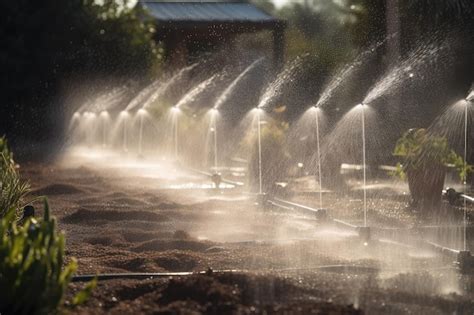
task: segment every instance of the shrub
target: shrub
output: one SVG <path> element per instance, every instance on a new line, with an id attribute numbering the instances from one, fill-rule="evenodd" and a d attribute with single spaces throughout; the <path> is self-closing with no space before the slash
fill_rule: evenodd
<path id="1" fill-rule="evenodd" d="M 3 292 L 0 301 L 0 314 L 48 314 L 56 310 L 61 303 L 67 286 L 71 279 L 73 273 L 76 269 L 76 263 L 74 259 L 63 268 L 65 239 L 63 234 L 56 231 L 56 220 L 50 216 L 50 211 L 47 201 L 44 201 L 44 218 L 38 223 L 34 218 L 27 220 L 22 226 L 17 226 L 9 216 L 13 216 L 15 212 L 10 210 L 7 216 L 1 219 L 0 226 L 0 292 Z"/>
<path id="2" fill-rule="evenodd" d="M 396 174 L 405 180 L 407 170 L 426 169 L 435 166 L 440 166 L 453 165 L 458 172 L 459 176 L 462 181 L 466 180 L 467 174 L 473 170 L 472 166 L 464 162 L 463 158 L 454 152 L 450 147 L 446 138 L 429 135 L 425 129 L 409 129 L 397 142 L 394 151 L 394 155 L 402 158 L 402 162 L 397 164 L 397 170 Z"/>
<path id="3" fill-rule="evenodd" d="M 1 184 L 0 209 L 0 314 L 50 314 L 55 312 L 62 303 L 65 291 L 77 267 L 75 259 L 64 266 L 64 257 L 65 239 L 64 235 L 56 231 L 56 220 L 50 216 L 49 204 L 44 200 L 44 215 L 42 220 L 37 220 L 33 217 L 28 218 L 19 224 L 17 217 L 21 208 L 20 204 L 28 190 L 28 185 L 20 181 L 18 173 L 10 151 L 9 152 L 5 138 L 0 138 L 0 174 Z M 73 299 L 73 304 L 79 304 L 86 300 L 97 281 L 93 281 Z"/>
<path id="4" fill-rule="evenodd" d="M 28 184 L 21 181 L 17 170 L 17 166 L 13 159 L 13 155 L 8 148 L 7 142 L 5 138 L 0 137 L 0 218 L 3 218 L 7 216 L 12 220 L 16 220 L 18 216 L 22 201 L 28 192 L 29 188 Z M 15 212 L 15 216 L 10 216 L 8 215 L 10 211 Z"/>
<path id="5" fill-rule="evenodd" d="M 446 170 L 446 166 L 450 164 L 456 168 L 462 181 L 466 181 L 467 173 L 472 170 L 472 166 L 465 163 L 463 159 L 450 148 L 446 138 L 431 135 L 424 129 L 410 129 L 398 140 L 393 154 L 401 158 L 402 162 L 397 164 L 397 171 L 394 173 L 403 179 L 407 178 L 413 206 L 422 210 L 434 210 L 439 209 L 441 202 L 441 195 L 444 183 Z"/>

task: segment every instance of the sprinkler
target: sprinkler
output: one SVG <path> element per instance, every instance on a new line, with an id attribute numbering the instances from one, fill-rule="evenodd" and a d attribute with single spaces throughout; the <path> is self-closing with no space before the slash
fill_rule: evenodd
<path id="1" fill-rule="evenodd" d="M 221 174 L 216 172 L 211 175 L 211 179 L 215 186 L 215 189 L 219 189 L 220 185 L 222 181 L 222 177 Z"/>
<path id="2" fill-rule="evenodd" d="M 474 203 L 474 197 L 472 197 L 466 194 L 458 192 L 455 189 L 451 188 L 445 188 L 447 189 L 443 191 L 443 196 L 448 200 L 449 204 L 455 206 L 459 206 L 463 205 L 463 201 L 464 202 Z"/>
<path id="3" fill-rule="evenodd" d="M 260 206 L 261 207 L 266 207 L 268 203 L 269 197 L 267 194 L 263 193 L 258 193 L 256 197 L 256 205 Z"/>
<path id="4" fill-rule="evenodd" d="M 22 222 L 24 222 L 29 218 L 34 218 L 35 216 L 35 209 L 32 205 L 28 205 L 23 208 L 23 217 L 21 219 Z"/>
<path id="5" fill-rule="evenodd" d="M 322 195 L 322 172 L 321 161 L 320 140 L 320 131 L 319 122 L 320 108 L 316 106 L 314 106 L 315 114 L 316 130 L 317 150 L 318 171 L 319 187 L 319 208 L 323 210 Z"/>
<path id="6" fill-rule="evenodd" d="M 371 232 L 370 227 L 366 226 L 362 226 L 364 227 L 357 227 L 357 229 L 358 235 L 361 240 L 363 243 L 363 244 L 367 246 L 369 241 L 371 240 Z"/>
<path id="7" fill-rule="evenodd" d="M 361 112 L 362 142 L 363 174 L 363 199 L 364 219 L 364 227 L 367 227 L 367 202 L 366 181 L 366 145 L 365 124 L 365 109 L 366 105 L 362 103 L 358 105 L 357 106 L 361 108 Z M 369 235 L 370 237 L 370 232 Z"/>
<path id="8" fill-rule="evenodd" d="M 258 147 L 258 164 L 259 186 L 259 192 L 257 198 L 257 203 L 261 206 L 262 206 L 266 205 L 268 197 L 267 196 L 263 191 L 262 172 L 262 154 L 261 133 L 261 114 L 263 110 L 262 108 L 258 107 L 256 107 L 257 119 L 257 125 Z"/>
<path id="9" fill-rule="evenodd" d="M 367 226 L 367 201 L 366 178 L 367 180 L 366 173 L 366 145 L 365 122 L 365 112 L 366 104 L 362 103 L 356 106 L 361 109 L 361 116 L 362 138 L 362 152 L 363 174 L 363 199 L 364 221 L 364 226 L 357 228 L 358 233 L 359 237 L 363 242 L 366 247 L 371 238 L 371 234 L 370 227 Z"/>
<path id="10" fill-rule="evenodd" d="M 212 113 L 211 120 L 211 126 L 210 130 L 213 134 L 214 154 L 214 168 L 215 172 L 217 172 L 218 166 L 218 152 L 217 133 L 217 119 L 218 111 L 215 107 L 211 109 L 211 115 Z"/>

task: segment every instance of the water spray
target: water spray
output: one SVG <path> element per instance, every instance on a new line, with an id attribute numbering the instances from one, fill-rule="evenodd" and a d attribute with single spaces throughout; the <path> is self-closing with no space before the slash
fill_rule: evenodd
<path id="1" fill-rule="evenodd" d="M 366 104 L 362 103 L 357 105 L 361 110 L 361 117 L 362 139 L 362 153 L 363 175 L 363 201 L 364 221 L 364 225 L 358 228 L 358 232 L 359 236 L 363 241 L 365 246 L 367 246 L 370 239 L 371 234 L 370 229 L 367 225 L 367 201 L 366 178 L 367 180 L 366 173 L 366 145 L 365 122 L 365 110 Z"/>
<path id="2" fill-rule="evenodd" d="M 128 144 L 127 125 L 127 120 L 129 115 L 128 111 L 125 110 L 120 113 L 120 114 L 123 118 L 123 135 L 122 148 L 124 152 L 128 152 Z"/>
<path id="3" fill-rule="evenodd" d="M 214 165 L 215 171 L 217 174 L 218 162 L 218 153 L 217 134 L 217 120 L 218 112 L 217 108 L 214 108 L 210 110 L 212 115 L 211 118 L 212 122 L 211 126 L 211 131 L 213 132 L 214 148 Z"/>
<path id="4" fill-rule="evenodd" d="M 262 158 L 261 137 L 261 113 L 262 109 L 258 107 L 256 108 L 257 112 L 257 124 L 258 144 L 258 163 L 259 183 L 259 195 L 263 195 L 262 176 Z"/>
<path id="5" fill-rule="evenodd" d="M 467 204 L 468 200 L 472 200 L 467 194 L 467 173 L 466 171 L 462 179 L 463 181 L 463 188 L 464 194 L 462 194 L 463 198 L 463 250 L 459 253 L 458 257 L 457 262 L 462 271 L 470 271 L 474 270 L 474 257 L 468 249 L 467 246 Z M 463 155 L 464 163 L 464 167 L 467 167 L 467 157 L 468 135 L 468 108 L 471 102 L 467 99 L 465 100 L 464 117 L 464 150 Z"/>
<path id="6" fill-rule="evenodd" d="M 171 108 L 171 110 L 173 114 L 173 124 L 174 142 L 174 155 L 176 160 L 178 160 L 178 153 L 179 155 L 178 148 L 179 143 L 178 134 L 178 115 L 180 111 L 179 107 L 175 106 Z"/>
<path id="7" fill-rule="evenodd" d="M 469 102 L 465 101 L 464 124 L 464 156 L 463 154 L 464 162 L 464 167 L 467 167 L 467 157 L 468 125 L 468 108 Z M 468 200 L 464 199 L 463 210 L 463 250 L 467 252 L 467 201 Z M 465 195 L 467 192 L 467 171 L 466 171 L 463 177 L 463 188 Z"/>
<path id="8" fill-rule="evenodd" d="M 215 107 L 210 110 L 211 115 L 210 120 L 211 118 L 210 125 L 210 130 L 213 135 L 213 140 L 214 162 L 214 171 L 211 176 L 211 179 L 214 184 L 216 189 L 218 189 L 222 181 L 222 177 L 221 175 L 218 171 L 218 153 L 217 132 L 217 118 L 219 113 L 217 107 Z"/>
<path id="9" fill-rule="evenodd" d="M 139 133 L 138 152 L 138 157 L 141 158 L 143 157 L 143 136 L 144 118 L 145 114 L 147 113 L 145 109 L 142 108 L 138 110 L 138 114 L 140 119 Z"/>
<path id="10" fill-rule="evenodd" d="M 102 146 L 104 149 L 107 145 L 107 120 L 109 116 L 108 112 L 107 111 L 102 111 L 100 114 L 101 119 L 102 117 Z"/>
<path id="11" fill-rule="evenodd" d="M 93 128 L 94 126 L 94 122 L 96 119 L 96 114 L 92 112 L 86 112 L 85 111 L 84 116 L 86 119 L 87 123 L 87 127 L 88 131 L 87 132 L 87 136 L 88 140 L 87 141 L 89 146 L 92 147 L 94 143 L 94 134 L 95 128 Z"/>
<path id="12" fill-rule="evenodd" d="M 315 111 L 316 132 L 316 138 L 317 144 L 316 142 L 317 150 L 317 155 L 318 171 L 319 191 L 319 208 L 323 210 L 322 193 L 322 174 L 321 161 L 320 140 L 320 133 L 319 120 L 320 108 L 316 106 L 314 107 Z"/>

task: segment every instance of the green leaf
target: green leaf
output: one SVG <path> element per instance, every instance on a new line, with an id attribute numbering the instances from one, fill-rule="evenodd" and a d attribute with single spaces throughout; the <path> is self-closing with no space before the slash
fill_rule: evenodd
<path id="1" fill-rule="evenodd" d="M 76 306 L 82 304 L 88 300 L 92 292 L 96 287 L 98 281 L 96 276 L 95 278 L 88 283 L 85 288 L 76 294 L 73 299 L 72 304 Z"/>

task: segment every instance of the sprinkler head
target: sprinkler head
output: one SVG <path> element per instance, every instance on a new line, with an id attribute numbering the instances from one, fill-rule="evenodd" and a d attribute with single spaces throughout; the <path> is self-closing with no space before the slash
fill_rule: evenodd
<path id="1" fill-rule="evenodd" d="M 363 227 L 358 227 L 357 229 L 359 237 L 364 244 L 364 246 L 367 246 L 371 238 L 371 234 L 370 227 L 365 226 Z"/>
<path id="2" fill-rule="evenodd" d="M 138 110 L 138 114 L 142 115 L 146 114 L 147 111 L 143 108 L 142 108 Z"/>
<path id="3" fill-rule="evenodd" d="M 222 181 L 222 177 L 221 174 L 216 172 L 217 173 L 215 173 L 211 175 L 211 179 L 214 184 L 215 189 L 219 189 L 220 185 Z"/>
<path id="4" fill-rule="evenodd" d="M 367 105 L 363 103 L 361 103 L 356 106 L 360 108 L 361 108 Z"/>
<path id="5" fill-rule="evenodd" d="M 28 218 L 34 217 L 35 215 L 35 209 L 32 205 L 28 205 L 23 208 L 23 216 L 22 220 L 26 220 Z"/>
<path id="6" fill-rule="evenodd" d="M 329 219 L 328 210 L 325 208 L 318 208 L 316 214 L 316 219 L 319 220 L 323 222 L 327 221 Z"/>
<path id="7" fill-rule="evenodd" d="M 217 113 L 218 111 L 218 109 L 214 107 L 211 109 L 212 114 L 213 113 Z"/>
<path id="8" fill-rule="evenodd" d="M 177 113 L 181 110 L 176 106 L 173 106 L 171 109 L 172 112 Z"/>
<path id="9" fill-rule="evenodd" d="M 267 205 L 269 197 L 266 193 L 259 193 L 258 195 L 257 193 L 256 204 L 259 205 L 261 207 L 265 208 Z"/>
<path id="10" fill-rule="evenodd" d="M 100 116 L 105 117 L 106 117 L 110 114 L 105 110 L 101 112 L 100 115 Z"/>

